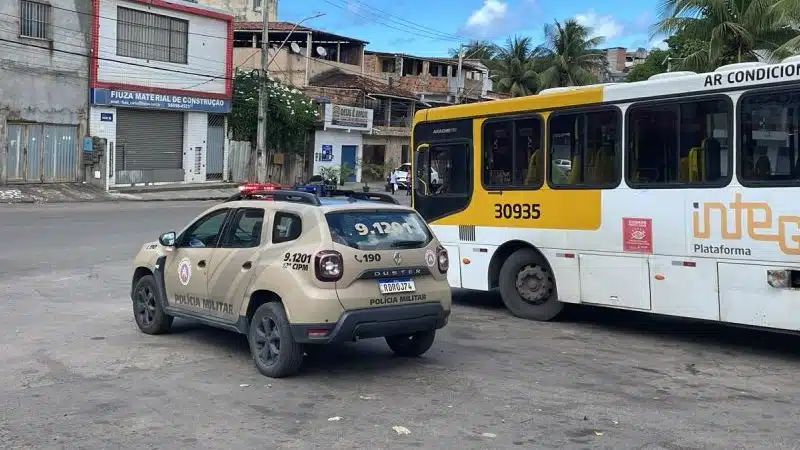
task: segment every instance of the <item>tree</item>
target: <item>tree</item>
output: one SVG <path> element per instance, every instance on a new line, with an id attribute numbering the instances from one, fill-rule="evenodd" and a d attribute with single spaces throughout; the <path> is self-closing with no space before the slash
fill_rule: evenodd
<path id="1" fill-rule="evenodd" d="M 270 77 L 267 83 L 268 109 L 268 121 L 266 147 L 269 151 L 277 151 L 293 153 L 303 153 L 306 135 L 313 127 L 317 112 L 312 100 L 307 97 L 299 90 L 285 86 L 277 80 Z M 233 96 L 230 120 L 230 131 L 233 140 L 246 141 L 253 143 L 257 142 L 259 87 L 260 71 L 245 72 L 237 70 L 233 82 Z"/>
<path id="2" fill-rule="evenodd" d="M 677 61 L 677 68 L 698 71 L 709 71 L 723 64 L 738 62 L 757 61 L 762 55 L 769 58 L 778 57 L 787 52 L 787 44 L 797 40 L 800 33 L 789 25 L 790 15 L 786 12 L 789 8 L 775 8 L 776 0 L 660 0 L 660 19 L 652 28 L 653 33 L 671 35 L 680 32 L 688 42 L 703 42 L 701 46 Z"/>
<path id="3" fill-rule="evenodd" d="M 646 80 L 652 76 L 667 71 L 667 62 L 670 52 L 658 49 L 655 49 L 650 52 L 645 61 L 631 68 L 626 77 L 628 82 L 633 82 Z"/>
<path id="4" fill-rule="evenodd" d="M 485 64 L 495 58 L 498 52 L 497 46 L 489 41 L 483 40 L 471 40 L 465 47 L 465 58 L 470 59 L 475 59 L 479 60 Z M 458 58 L 459 50 L 458 48 L 449 50 L 451 57 Z"/>
<path id="5" fill-rule="evenodd" d="M 542 67 L 540 74 L 541 88 L 548 88 L 585 85 L 597 82 L 597 75 L 607 69 L 603 52 L 596 47 L 604 42 L 605 38 L 600 36 L 590 37 L 592 32 L 591 28 L 583 26 L 573 19 L 569 19 L 562 24 L 556 20 L 554 24 L 545 25 L 545 43 L 536 52 L 537 65 Z"/>
<path id="6" fill-rule="evenodd" d="M 515 97 L 535 94 L 539 89 L 540 84 L 538 75 L 535 69 L 533 57 L 535 49 L 529 37 L 516 37 L 508 39 L 505 47 L 499 48 L 492 65 L 493 70 L 492 79 L 498 91 L 510 94 Z"/>

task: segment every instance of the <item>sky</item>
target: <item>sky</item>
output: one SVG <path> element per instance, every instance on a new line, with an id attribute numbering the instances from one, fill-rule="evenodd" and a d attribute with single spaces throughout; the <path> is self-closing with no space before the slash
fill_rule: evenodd
<path id="1" fill-rule="evenodd" d="M 308 20 L 302 25 L 368 41 L 368 50 L 408 53 L 423 56 L 448 56 L 449 50 L 472 39 L 485 39 L 501 44 L 512 35 L 530 36 L 537 45 L 543 40 L 544 24 L 573 18 L 592 28 L 595 34 L 607 38 L 601 47 L 626 47 L 630 49 L 664 47 L 663 38 L 652 38 L 648 30 L 657 17 L 654 12 L 657 0 L 608 0 L 601 2 L 586 0 L 278 0 L 278 20 L 296 22 L 319 13 L 325 13 L 324 16 Z"/>

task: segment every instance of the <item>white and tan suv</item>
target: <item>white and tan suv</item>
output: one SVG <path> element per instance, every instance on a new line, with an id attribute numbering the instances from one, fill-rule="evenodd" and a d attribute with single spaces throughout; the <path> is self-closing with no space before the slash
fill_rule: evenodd
<path id="1" fill-rule="evenodd" d="M 181 231 L 163 233 L 157 242 L 145 243 L 135 258 L 131 295 L 135 320 L 140 330 L 150 335 L 168 332 L 175 316 L 246 334 L 257 369 L 267 377 L 291 376 L 301 368 L 305 346 L 383 337 L 396 355 L 414 357 L 425 353 L 433 343 L 436 330 L 447 325 L 451 307 L 451 291 L 445 275 L 449 264 L 447 253 L 418 213 L 386 194 L 343 191 L 321 199 L 309 192 L 244 190 L 227 201 L 209 208 Z"/>

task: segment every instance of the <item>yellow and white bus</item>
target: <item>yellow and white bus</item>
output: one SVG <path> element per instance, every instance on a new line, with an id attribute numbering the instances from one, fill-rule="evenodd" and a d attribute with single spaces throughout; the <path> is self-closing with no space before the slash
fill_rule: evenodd
<path id="1" fill-rule="evenodd" d="M 675 72 L 657 75 L 641 82 L 549 89 L 534 96 L 421 110 L 416 114 L 413 127 L 414 175 L 413 206 L 425 217 L 450 254 L 449 283 L 454 287 L 478 290 L 499 289 L 505 304 L 515 316 L 538 320 L 553 320 L 567 303 L 596 305 L 783 330 L 800 330 L 800 106 L 800 57 L 792 57 L 778 64 L 746 63 L 724 66 L 711 73 Z"/>

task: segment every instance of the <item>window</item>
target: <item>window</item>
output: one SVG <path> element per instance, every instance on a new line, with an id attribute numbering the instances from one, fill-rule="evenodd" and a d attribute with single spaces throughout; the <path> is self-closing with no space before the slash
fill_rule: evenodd
<path id="1" fill-rule="evenodd" d="M 619 182 L 620 141 L 619 136 L 621 125 L 620 114 L 616 108 L 579 113 L 554 113 L 549 120 L 549 159 L 550 163 L 549 180 L 552 187 L 573 187 L 612 188 L 617 186 Z"/>
<path id="2" fill-rule="evenodd" d="M 178 240 L 178 246 L 194 248 L 215 247 L 229 211 L 228 208 L 214 211 L 207 215 L 201 218 L 189 227 Z"/>
<path id="3" fill-rule="evenodd" d="M 483 134 L 483 184 L 488 189 L 498 189 L 519 188 L 536 189 L 540 188 L 543 182 L 542 135 L 541 119 L 537 117 L 530 117 L 511 120 L 507 119 L 487 122 L 484 127 Z"/>
<path id="4" fill-rule="evenodd" d="M 333 242 L 356 249 L 367 250 L 411 249 L 424 247 L 433 239 L 423 219 L 418 213 L 414 212 L 391 210 L 364 210 L 358 211 L 336 212 L 325 214 Z"/>
<path id="5" fill-rule="evenodd" d="M 117 55 L 127 57 L 184 64 L 187 64 L 188 34 L 189 23 L 185 20 L 122 7 L 118 7 L 117 28 Z"/>
<path id="6" fill-rule="evenodd" d="M 739 145 L 739 179 L 743 185 L 754 186 L 797 185 L 800 181 L 800 137 L 797 132 L 800 128 L 800 94 L 793 91 L 747 92 L 742 98 L 740 110 L 741 138 Z"/>
<path id="7" fill-rule="evenodd" d="M 264 210 L 259 208 L 249 208 L 237 211 L 226 234 L 221 247 L 230 248 L 253 248 L 257 247 L 261 244 L 261 240 L 264 216 Z"/>
<path id="8" fill-rule="evenodd" d="M 24 37 L 49 40 L 51 38 L 50 31 L 50 27 L 51 5 L 29 0 L 20 0 L 20 36 Z"/>
<path id="9" fill-rule="evenodd" d="M 290 213 L 278 212 L 275 215 L 272 237 L 272 242 L 276 244 L 291 241 L 297 239 L 301 235 L 302 229 L 302 222 L 299 216 Z"/>
<path id="10" fill-rule="evenodd" d="M 464 196 L 469 194 L 470 181 L 469 156 L 469 147 L 466 143 L 433 145 L 426 151 L 419 152 L 415 175 L 411 178 L 416 180 L 416 188 L 425 195 L 431 196 L 454 195 Z"/>
<path id="11" fill-rule="evenodd" d="M 259 11 L 261 8 L 262 0 L 253 0 L 253 11 Z"/>
<path id="12" fill-rule="evenodd" d="M 682 186 L 717 187 L 724 186 L 730 178 L 730 167 L 731 103 L 727 99 L 693 100 L 680 102 L 651 104 L 630 107 L 628 115 L 627 181 L 631 186 L 652 187 L 673 187 Z"/>

